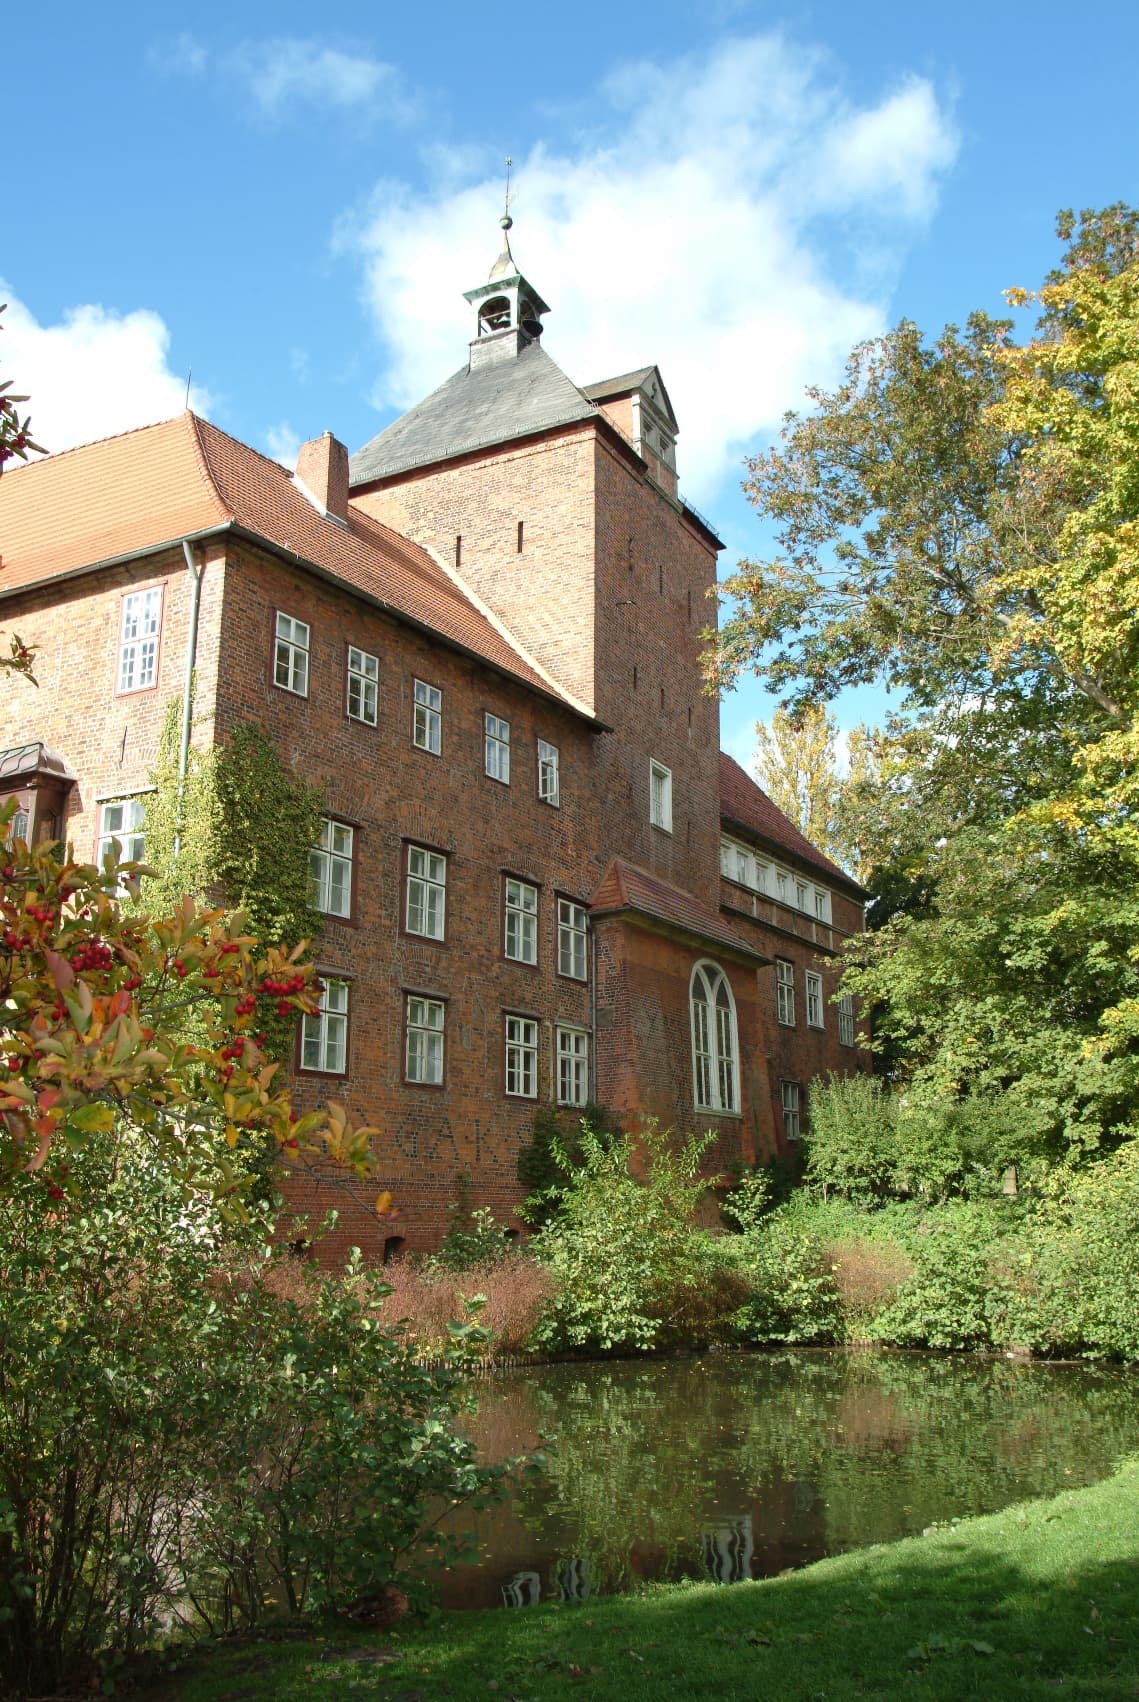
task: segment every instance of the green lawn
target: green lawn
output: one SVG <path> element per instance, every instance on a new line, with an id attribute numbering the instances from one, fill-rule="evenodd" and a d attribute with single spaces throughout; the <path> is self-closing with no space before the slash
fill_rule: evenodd
<path id="1" fill-rule="evenodd" d="M 268 1639 L 206 1649 L 159 1694 L 172 1702 L 332 1702 L 348 1694 L 407 1702 L 561 1702 L 639 1702 L 880 1697 L 976 1698 L 1139 1697 L 1139 1462 L 1132 1462 L 1107 1482 L 902 1542 L 848 1554 L 777 1579 L 725 1588 L 708 1585 L 661 1587 L 642 1597 L 606 1598 L 578 1605 L 453 1614 L 372 1636 L 335 1628 L 303 1641 Z"/>

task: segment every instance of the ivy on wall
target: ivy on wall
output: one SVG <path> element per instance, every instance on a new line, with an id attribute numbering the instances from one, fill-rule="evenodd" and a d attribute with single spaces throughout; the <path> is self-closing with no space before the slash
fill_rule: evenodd
<path id="1" fill-rule="evenodd" d="M 155 872 L 144 888 L 143 904 L 149 909 L 173 910 L 186 892 L 247 915 L 249 932 L 264 944 L 287 948 L 320 938 L 324 919 L 310 902 L 309 851 L 319 838 L 322 814 L 322 793 L 285 765 L 264 728 L 248 721 L 236 724 L 227 743 L 202 751 L 191 748 L 184 786 L 179 787 L 178 764 L 181 704 L 174 700 L 167 709 L 154 776 L 155 790 L 146 796 L 144 823 L 146 861 Z M 291 1051 L 294 1024 L 291 1020 L 271 1021 L 266 1046 L 271 1055 L 285 1059 Z"/>

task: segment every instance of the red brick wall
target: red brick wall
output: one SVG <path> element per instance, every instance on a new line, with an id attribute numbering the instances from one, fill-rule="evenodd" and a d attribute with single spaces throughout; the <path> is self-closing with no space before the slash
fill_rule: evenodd
<path id="1" fill-rule="evenodd" d="M 94 859 L 98 829 L 97 798 L 132 795 L 150 784 L 162 725 L 171 701 L 181 702 L 184 686 L 190 595 L 188 571 L 180 547 L 125 566 L 5 600 L 5 628 L 18 630 L 36 653 L 36 686 L 9 676 L 0 695 L 0 749 L 39 738 L 59 753 L 79 780 L 70 795 L 66 830 L 78 857 Z M 123 594 L 155 584 L 164 586 L 157 679 L 154 687 L 124 695 L 116 693 Z M 194 744 L 205 747 L 212 739 L 223 572 L 220 548 L 213 544 L 202 579 L 194 709 Z"/>
<path id="2" fill-rule="evenodd" d="M 639 1113 L 655 1116 L 661 1127 L 684 1133 L 714 1129 L 719 1137 L 707 1160 L 713 1172 L 770 1158 L 776 1148 L 776 1134 L 770 1113 L 771 1093 L 761 1036 L 764 1017 L 755 969 L 714 950 L 673 938 L 630 918 L 601 917 L 596 927 L 598 1057 L 603 1060 L 598 1082 L 601 1101 L 633 1126 Z M 720 1115 L 695 1109 L 690 1010 L 690 984 L 694 963 L 711 960 L 727 974 L 735 1003 L 740 1054 L 741 1116 Z"/>

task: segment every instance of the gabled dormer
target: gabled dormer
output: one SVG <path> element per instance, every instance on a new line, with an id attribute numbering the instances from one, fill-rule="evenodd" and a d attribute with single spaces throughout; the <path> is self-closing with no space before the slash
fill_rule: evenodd
<path id="1" fill-rule="evenodd" d="M 668 394 L 658 368 L 654 365 L 583 387 L 583 392 L 625 436 L 645 462 L 651 477 L 671 496 L 678 494 L 675 449 L 678 427 Z"/>

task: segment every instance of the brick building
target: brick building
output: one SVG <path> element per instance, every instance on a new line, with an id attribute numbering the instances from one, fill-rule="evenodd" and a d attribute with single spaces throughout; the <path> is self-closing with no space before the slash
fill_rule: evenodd
<path id="1" fill-rule="evenodd" d="M 188 738 L 201 749 L 250 719 L 266 727 L 286 761 L 323 788 L 327 819 L 312 858 L 313 893 L 327 919 L 317 955 L 325 986 L 323 1009 L 297 1036 L 296 1093 L 303 1104 L 333 1095 L 383 1131 L 380 1159 L 407 1246 L 437 1241 L 459 1171 L 469 1173 L 475 1199 L 508 1220 L 521 1200 L 515 1161 L 540 1105 L 598 1102 L 620 1117 L 650 1112 L 677 1129 L 715 1128 L 717 1167 L 768 1159 L 798 1139 L 812 1076 L 867 1067 L 849 1008 L 834 1004 L 833 952 L 862 922 L 861 890 L 803 837 L 719 746 L 718 704 L 701 691 L 700 650 L 720 540 L 676 492 L 676 417 L 655 366 L 579 389 L 559 369 L 540 342 L 545 303 L 519 273 L 506 239 L 487 284 L 468 293 L 477 318 L 469 359 L 454 376 L 352 457 L 330 434 L 303 446 L 295 476 L 191 413 L 9 471 L 0 482 L 0 618 L 36 649 L 38 689 L 8 681 L 0 730 L 0 796 L 18 795 L 26 833 L 68 837 L 86 857 L 115 835 L 139 855 L 159 732 L 172 701 L 192 704 Z M 324 1170 L 294 1175 L 289 1196 L 298 1209 L 339 1208 L 342 1239 L 380 1251 L 367 1189 Z"/>

